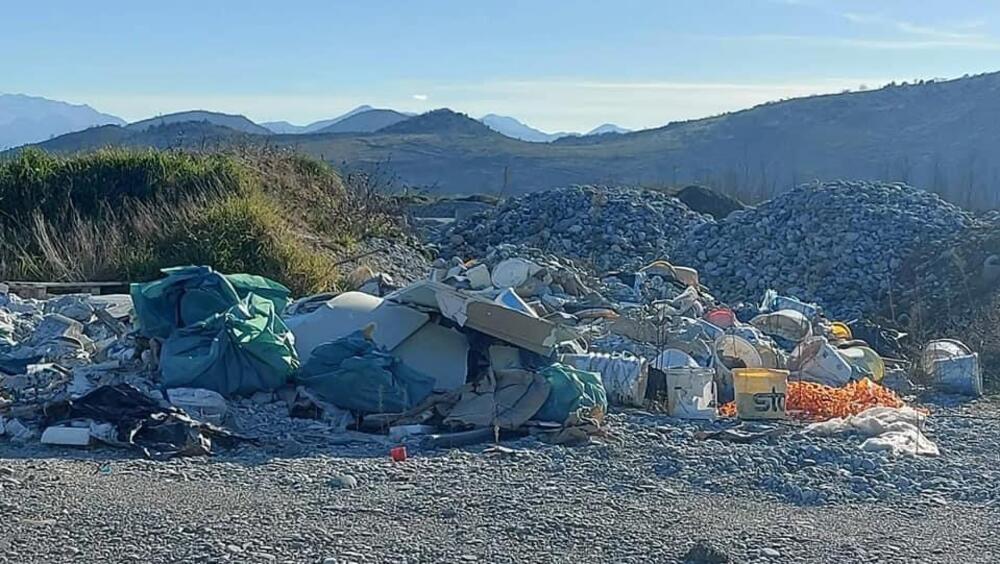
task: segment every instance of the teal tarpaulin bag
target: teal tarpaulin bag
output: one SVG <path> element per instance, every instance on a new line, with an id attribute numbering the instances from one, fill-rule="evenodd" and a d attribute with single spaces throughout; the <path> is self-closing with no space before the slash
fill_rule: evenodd
<path id="1" fill-rule="evenodd" d="M 218 392 L 224 396 L 249 395 L 259 391 L 271 391 L 283 386 L 299 365 L 291 333 L 277 314 L 272 301 L 250 294 L 246 299 L 236 305 L 188 327 L 176 329 L 164 343 L 160 357 L 161 380 L 166 388 L 183 387 L 204 388 Z"/>
<path id="2" fill-rule="evenodd" d="M 248 297 L 251 293 L 274 303 L 275 310 L 279 315 L 288 303 L 291 290 L 278 283 L 260 276 L 245 274 L 223 275 L 206 266 L 185 266 L 162 269 L 165 278 L 151 282 L 131 285 L 130 290 L 135 309 L 138 328 L 144 336 L 165 339 L 176 329 L 189 326 L 226 311 Z"/>
<path id="3" fill-rule="evenodd" d="M 291 291 L 284 285 L 262 276 L 242 273 L 224 275 L 226 279 L 230 282 L 240 298 L 245 298 L 250 294 L 273 301 L 275 311 L 278 315 L 282 314 L 290 300 Z"/>
<path id="4" fill-rule="evenodd" d="M 573 424 L 582 418 L 602 420 L 608 406 L 606 393 L 599 373 L 585 371 L 555 362 L 538 372 L 551 385 L 551 391 L 546 401 L 532 419 L 562 424 Z"/>
<path id="5" fill-rule="evenodd" d="M 435 380 L 410 368 L 388 353 L 379 349 L 359 330 L 340 339 L 321 345 L 314 349 L 309 359 L 296 376 L 296 381 L 313 391 L 323 399 L 341 408 L 360 413 L 396 413 L 406 411 L 425 399 L 433 390 Z"/>

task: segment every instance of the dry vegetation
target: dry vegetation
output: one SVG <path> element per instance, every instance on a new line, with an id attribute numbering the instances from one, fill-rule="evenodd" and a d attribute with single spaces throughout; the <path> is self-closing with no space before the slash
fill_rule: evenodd
<path id="1" fill-rule="evenodd" d="M 368 234 L 384 234 L 394 229 L 397 216 L 390 200 L 363 177 L 353 176 L 348 183 L 324 163 L 288 153 L 254 149 L 215 153 L 107 150 L 64 159 L 31 149 L 0 165 L 0 279 L 45 280 L 143 280 L 157 277 L 160 268 L 185 264 L 206 264 L 227 272 L 249 272 L 268 276 L 289 285 L 297 294 L 331 289 L 338 280 L 332 250 L 345 248 Z"/>

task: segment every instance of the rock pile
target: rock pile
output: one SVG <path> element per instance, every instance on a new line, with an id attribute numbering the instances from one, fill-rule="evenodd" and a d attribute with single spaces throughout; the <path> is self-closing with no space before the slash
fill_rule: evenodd
<path id="1" fill-rule="evenodd" d="M 656 191 L 609 187 L 575 186 L 567 188 L 538 192 L 506 201 L 498 207 L 457 222 L 444 231 L 438 238 L 442 257 L 460 256 L 466 258 L 486 256 L 491 248 L 503 243 L 531 246 L 557 255 L 589 262 L 598 270 L 638 267 L 654 259 L 669 257 L 675 245 L 687 231 L 712 220 L 692 211 L 680 201 Z"/>
<path id="2" fill-rule="evenodd" d="M 934 194 L 900 184 L 861 182 L 832 182 L 801 186 L 755 208 L 736 212 L 717 223 L 707 223 L 689 231 L 684 241 L 674 251 L 673 262 L 699 268 L 703 279 L 722 299 L 734 302 L 761 295 L 768 288 L 809 301 L 816 301 L 835 317 L 849 318 L 876 311 L 883 296 L 889 291 L 904 260 L 915 250 L 926 248 L 947 239 L 971 224 L 972 216 Z"/>

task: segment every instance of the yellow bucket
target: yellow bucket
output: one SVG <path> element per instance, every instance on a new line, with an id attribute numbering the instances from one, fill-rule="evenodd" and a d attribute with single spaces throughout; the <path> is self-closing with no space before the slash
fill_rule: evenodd
<path id="1" fill-rule="evenodd" d="M 738 418 L 746 420 L 775 419 L 785 419 L 785 402 L 787 387 L 788 371 L 784 370 L 760 368 L 737 368 L 732 370 L 736 406 Z"/>
<path id="2" fill-rule="evenodd" d="M 830 333 L 833 338 L 840 340 L 853 340 L 853 335 L 848 325 L 842 322 L 833 322 L 830 327 Z"/>

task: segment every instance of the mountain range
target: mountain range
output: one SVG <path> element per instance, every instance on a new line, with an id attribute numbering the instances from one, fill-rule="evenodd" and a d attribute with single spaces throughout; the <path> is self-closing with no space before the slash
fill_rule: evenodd
<path id="1" fill-rule="evenodd" d="M 125 121 L 117 117 L 99 112 L 86 105 L 76 105 L 44 98 L 17 94 L 0 94 L 0 150 L 29 143 L 36 143 L 66 133 L 104 124 L 124 125 Z"/>
<path id="2" fill-rule="evenodd" d="M 252 142 L 292 148 L 347 168 L 368 169 L 391 163 L 392 172 L 402 185 L 443 193 L 520 193 L 575 183 L 609 183 L 655 185 L 704 184 L 754 202 L 808 180 L 848 179 L 902 181 L 939 192 L 959 204 L 989 208 L 1000 204 L 1000 163 L 991 158 L 1000 152 L 1000 72 L 952 80 L 894 84 L 875 90 L 813 96 L 769 103 L 736 112 L 634 132 L 562 137 L 548 142 L 528 142 L 499 133 L 482 121 L 445 109 L 406 118 L 373 131 L 266 135 L 232 128 L 213 121 L 176 122 L 142 130 L 111 125 L 65 135 L 37 144 L 46 150 L 71 152 L 111 145 L 142 147 L 206 147 Z"/>
<path id="3" fill-rule="evenodd" d="M 58 101 L 22 95 L 0 95 L 0 150 L 40 141 L 100 125 L 127 125 L 120 117 L 101 113 L 86 105 L 73 105 Z M 186 111 L 157 116 L 128 124 L 128 128 L 134 131 L 176 123 L 205 121 L 242 132 L 260 135 L 278 134 L 349 133 L 370 133 L 410 118 L 416 114 L 361 105 L 339 116 L 303 125 L 297 125 L 284 121 L 255 123 L 244 116 L 201 110 Z M 531 127 L 512 117 L 489 114 L 480 120 L 494 130 L 512 138 L 535 142 L 550 142 L 563 137 L 581 135 L 571 132 L 546 133 Z M 629 131 L 612 124 L 604 124 L 583 135 L 597 135 L 609 132 L 622 133 Z"/>

